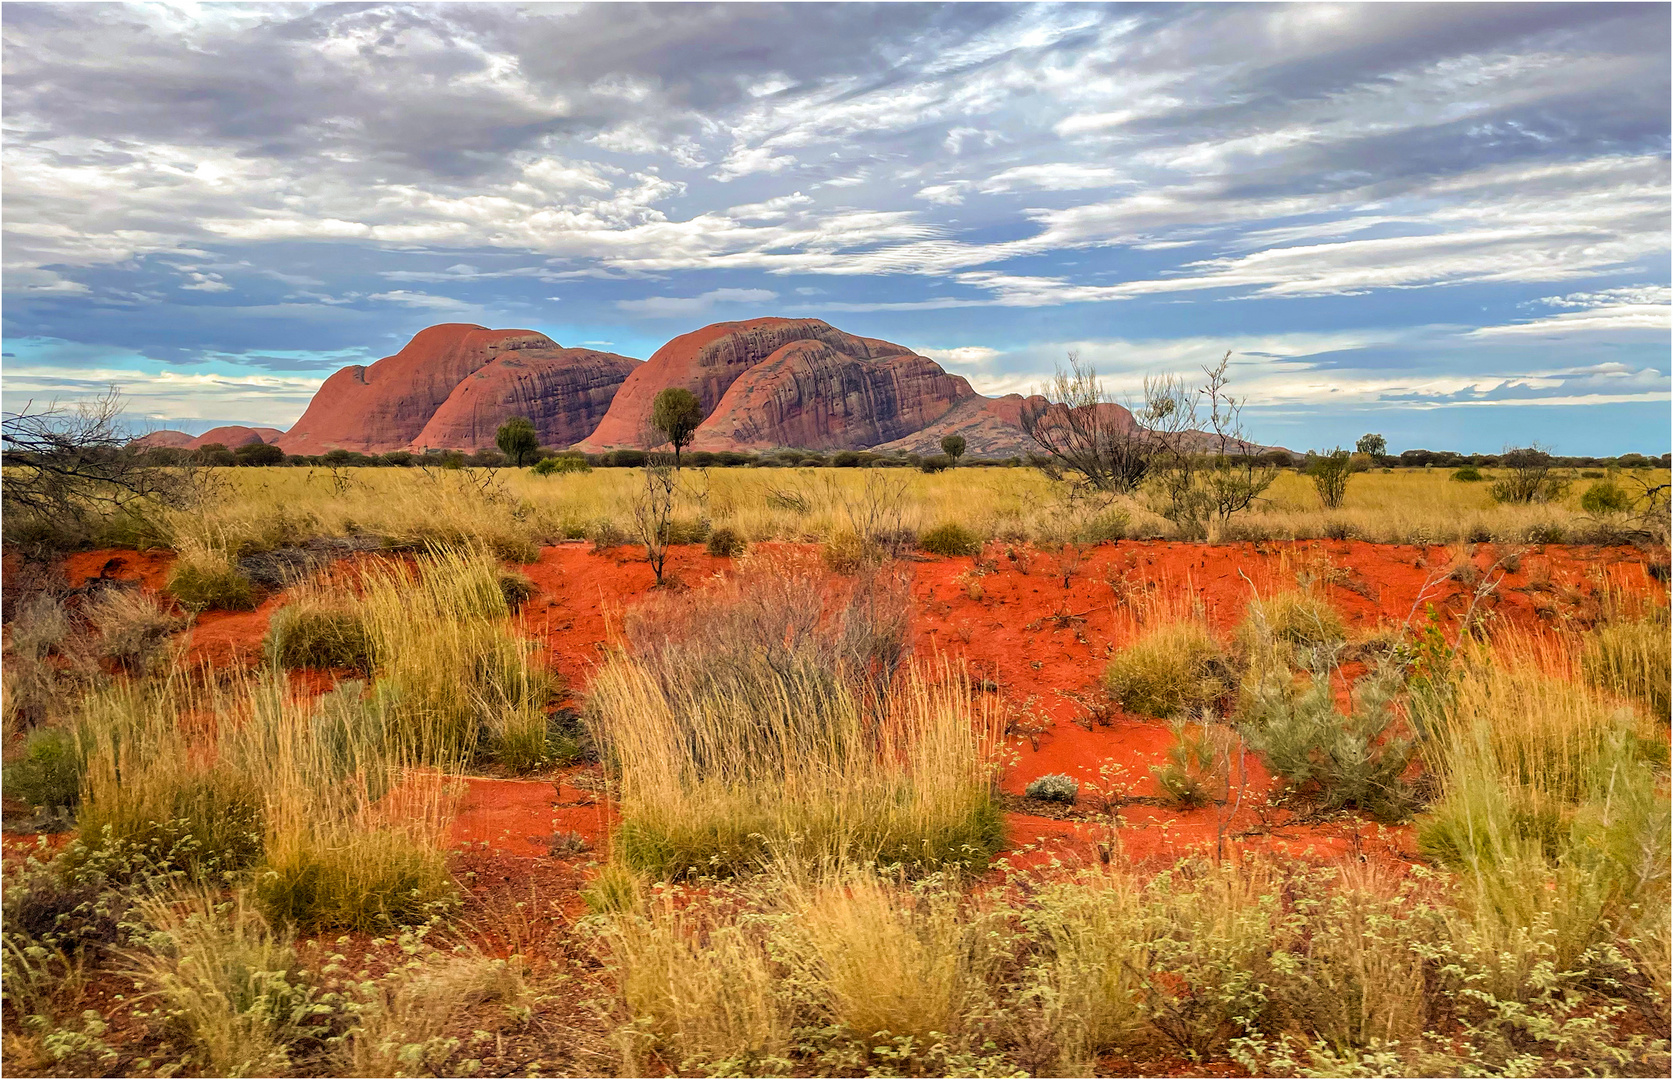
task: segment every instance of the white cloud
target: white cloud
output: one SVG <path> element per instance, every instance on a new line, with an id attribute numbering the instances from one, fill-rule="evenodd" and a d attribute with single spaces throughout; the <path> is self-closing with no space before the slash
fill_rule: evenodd
<path id="1" fill-rule="evenodd" d="M 1470 333 L 1471 337 L 1540 336 L 1579 334 L 1594 336 L 1625 332 L 1651 332 L 1665 335 L 1673 326 L 1673 288 L 1657 286 L 1621 288 L 1542 299 L 1540 303 L 1546 306 L 1572 309 L 1525 321 L 1477 328 Z"/>
<path id="2" fill-rule="evenodd" d="M 764 289 L 721 288 L 692 297 L 653 297 L 616 301 L 616 307 L 633 314 L 655 318 L 694 315 L 707 311 L 716 305 L 725 303 L 758 304 L 777 299 L 778 293 Z"/>
<path id="3" fill-rule="evenodd" d="M 374 301 L 397 304 L 408 307 L 419 308 L 440 311 L 463 311 L 476 309 L 474 305 L 448 297 L 406 290 L 395 290 L 386 292 L 371 294 L 365 298 Z"/>
<path id="4" fill-rule="evenodd" d="M 1028 190 L 1061 191 L 1108 187 L 1135 182 L 1114 167 L 1075 163 L 1055 163 L 1015 167 L 998 173 L 979 184 L 979 189 L 985 193 L 1000 193 Z"/>

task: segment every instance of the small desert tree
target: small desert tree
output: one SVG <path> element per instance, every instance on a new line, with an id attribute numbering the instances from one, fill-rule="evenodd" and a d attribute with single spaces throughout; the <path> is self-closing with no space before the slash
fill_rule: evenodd
<path id="1" fill-rule="evenodd" d="M 651 424 L 674 448 L 675 468 L 679 467 L 681 450 L 692 441 L 698 427 L 704 419 L 701 404 L 695 394 L 682 387 L 670 387 L 658 393 L 653 402 Z"/>
<path id="2" fill-rule="evenodd" d="M 1190 536 L 1207 535 L 1210 526 L 1223 527 L 1234 514 L 1248 510 L 1277 478 L 1278 470 L 1245 435 L 1240 418 L 1244 402 L 1228 392 L 1229 350 L 1215 367 L 1204 366 L 1205 383 L 1199 388 L 1190 388 L 1175 375 L 1145 381 L 1146 404 L 1140 418 L 1161 448 L 1152 461 L 1152 507 Z M 1200 413 L 1207 406 L 1206 428 Z"/>
<path id="3" fill-rule="evenodd" d="M 1546 448 L 1536 443 L 1528 447 L 1507 449 L 1501 458 L 1501 467 L 1506 471 L 1505 475 L 1491 486 L 1490 493 L 1495 501 L 1502 503 L 1520 503 L 1549 502 L 1560 499 L 1567 490 L 1568 481 L 1556 473 L 1554 460 Z"/>
<path id="4" fill-rule="evenodd" d="M 1163 444 L 1106 394 L 1094 367 L 1081 361 L 1078 353 L 1070 352 L 1067 369 L 1059 368 L 1051 385 L 1024 403 L 1019 420 L 1024 431 L 1043 453 L 1032 457 L 1033 463 L 1051 478 L 1068 482 L 1072 495 L 1119 495 L 1134 492 L 1145 479 Z"/>
<path id="5" fill-rule="evenodd" d="M 1338 509 L 1344 500 L 1346 487 L 1353 468 L 1352 454 L 1340 446 L 1325 454 L 1310 454 L 1306 470 L 1313 481 L 1325 509 Z"/>
<path id="6" fill-rule="evenodd" d="M 955 434 L 949 434 L 940 439 L 940 445 L 945 455 L 955 463 L 965 453 L 967 446 L 965 437 Z"/>
<path id="7" fill-rule="evenodd" d="M 1375 461 L 1380 462 L 1387 452 L 1387 441 L 1381 434 L 1369 433 L 1358 439 L 1355 447 L 1356 451 L 1367 455 Z"/>
<path id="8" fill-rule="evenodd" d="M 672 520 L 676 493 L 679 483 L 677 469 L 666 465 L 652 464 L 643 468 L 643 484 L 633 510 L 634 530 L 646 548 L 647 560 L 654 572 L 657 586 L 665 585 L 665 567 L 672 529 Z"/>
<path id="9" fill-rule="evenodd" d="M 539 441 L 537 432 L 531 420 L 525 417 L 512 417 L 499 427 L 496 434 L 496 445 L 517 467 L 521 467 L 526 459 L 537 453 L 539 449 Z"/>

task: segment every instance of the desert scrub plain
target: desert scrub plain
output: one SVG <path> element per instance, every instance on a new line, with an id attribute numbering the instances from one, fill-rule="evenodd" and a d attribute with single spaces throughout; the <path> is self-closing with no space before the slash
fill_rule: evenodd
<path id="1" fill-rule="evenodd" d="M 1669 1012 L 1668 550 L 1625 511 L 1582 507 L 1583 479 L 1561 501 L 1512 507 L 1442 470 L 1356 474 L 1340 510 L 1323 511 L 1308 477 L 1284 473 L 1261 506 L 1192 543 L 1136 502 L 1073 503 L 1029 470 L 685 470 L 663 512 L 649 513 L 641 471 L 218 469 L 190 510 L 131 511 L 95 522 L 81 550 L 50 554 L 40 529 L 6 545 L 4 1068 L 15 1075 L 1080 1075 L 1667 1075 Z"/>

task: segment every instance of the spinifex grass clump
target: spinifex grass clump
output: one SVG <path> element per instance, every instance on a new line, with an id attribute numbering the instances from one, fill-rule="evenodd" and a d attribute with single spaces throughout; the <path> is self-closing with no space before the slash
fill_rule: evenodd
<path id="1" fill-rule="evenodd" d="M 1181 620 L 1157 625 L 1112 658 L 1103 675 L 1104 687 L 1114 701 L 1133 713 L 1160 718 L 1195 712 L 1212 705 L 1230 690 L 1228 670 L 1222 651 L 1204 624 L 1191 620 Z"/>
<path id="2" fill-rule="evenodd" d="M 1509 637 L 1492 650 L 1468 649 L 1439 692 L 1418 702 L 1418 715 L 1429 733 L 1424 757 L 1442 795 L 1419 823 L 1418 844 L 1430 856 L 1459 872 L 1461 913 L 1470 947 L 1487 959 L 1480 984 L 1487 993 L 1520 1002 L 1574 992 L 1583 972 L 1652 987 L 1668 985 L 1666 950 L 1670 847 L 1673 822 L 1667 797 L 1666 728 L 1572 680 L 1573 663 L 1551 639 Z"/>
<path id="3" fill-rule="evenodd" d="M 301 926 L 377 930 L 422 921 L 432 907 L 453 895 L 443 856 L 447 805 L 445 775 L 409 767 L 412 757 L 387 738 L 387 718 L 375 701 L 365 701 L 354 683 L 315 700 L 293 697 L 282 677 L 237 678 L 218 686 L 195 685 L 179 677 L 157 684 L 122 683 L 87 700 L 78 724 L 86 764 L 80 813 L 84 860 L 104 849 L 134 853 L 145 861 L 207 879 L 232 871 L 250 871 L 255 896 L 270 917 Z"/>
<path id="4" fill-rule="evenodd" d="M 89 697 L 83 704 L 77 731 L 86 761 L 78 823 L 81 834 L 92 845 L 112 843 L 195 873 L 244 869 L 260 857 L 263 809 L 261 792 L 237 771 L 218 759 L 213 719 L 205 724 L 201 703 L 177 675 L 159 685 L 122 682 Z"/>
<path id="5" fill-rule="evenodd" d="M 622 820 L 616 848 L 631 865 L 667 876 L 744 871 L 781 857 L 899 863 L 916 867 L 980 863 L 999 846 L 1000 816 L 991 794 L 989 752 L 998 736 L 995 716 L 979 705 L 948 664 L 900 668 L 906 632 L 905 583 L 878 573 L 843 586 L 805 561 L 758 562 L 737 581 L 708 592 L 669 598 L 637 613 L 627 625 L 633 649 L 610 658 L 595 680 L 588 718 L 619 780 Z"/>
<path id="6" fill-rule="evenodd" d="M 277 614 L 267 643 L 270 657 L 282 665 L 356 666 L 375 674 L 374 696 L 391 746 L 440 765 L 486 757 L 523 772 L 550 760 L 552 736 L 547 709 L 559 684 L 533 654 L 533 645 L 514 632 L 509 621 L 513 606 L 533 589 L 521 575 L 508 575 L 491 554 L 480 550 L 437 549 L 410 563 L 390 560 L 363 565 L 353 588 L 319 582 L 301 591 L 294 602 Z"/>

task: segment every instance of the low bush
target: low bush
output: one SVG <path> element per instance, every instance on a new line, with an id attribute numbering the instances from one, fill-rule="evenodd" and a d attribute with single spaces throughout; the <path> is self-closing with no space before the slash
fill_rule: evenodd
<path id="1" fill-rule="evenodd" d="M 954 459 L 946 454 L 936 454 L 922 459 L 918 464 L 922 472 L 932 474 L 943 472 L 954 465 Z"/>
<path id="2" fill-rule="evenodd" d="M 1597 515 L 1623 513 L 1631 509 L 1633 504 L 1632 496 L 1618 484 L 1606 479 L 1589 486 L 1581 496 L 1580 502 L 1583 510 L 1590 514 Z"/>
<path id="3" fill-rule="evenodd" d="M 733 558 L 743 555 L 747 549 L 747 545 L 742 535 L 732 528 L 723 526 L 711 530 L 706 541 L 706 551 L 710 556 L 728 558 Z"/>
<path id="4" fill-rule="evenodd" d="M 1074 779 L 1064 774 L 1049 774 L 1030 781 L 1025 787 L 1025 795 L 1031 798 L 1072 804 L 1076 801 L 1079 785 Z"/>
<path id="5" fill-rule="evenodd" d="M 1205 718 L 1203 722 L 1192 724 L 1177 719 L 1173 724 L 1174 743 L 1168 750 L 1166 763 L 1150 768 L 1162 797 L 1169 802 L 1184 807 L 1196 807 L 1219 801 L 1229 793 L 1233 763 L 1242 752 L 1235 734 Z"/>
<path id="6" fill-rule="evenodd" d="M 1263 638 L 1289 645 L 1316 648 L 1337 646 L 1347 638 L 1346 624 L 1320 591 L 1310 589 L 1288 591 L 1250 601 L 1245 619 L 1237 631 L 1238 643 L 1245 647 Z"/>
<path id="7" fill-rule="evenodd" d="M 1316 670 L 1309 686 L 1299 691 L 1285 681 L 1268 682 L 1245 701 L 1240 717 L 1248 742 L 1262 754 L 1271 770 L 1291 788 L 1329 809 L 1354 808 L 1389 822 L 1406 818 L 1414 807 L 1414 792 L 1404 778 L 1416 752 L 1416 741 L 1403 733 L 1391 705 L 1400 684 L 1396 672 L 1379 672 L 1358 681 L 1352 695 L 1352 708 L 1345 714 L 1337 709 L 1328 669 Z"/>
<path id="8" fill-rule="evenodd" d="M 509 613 L 519 612 L 526 602 L 533 597 L 536 590 L 533 582 L 526 574 L 514 571 L 500 571 L 497 576 L 499 588 Z"/>
<path id="9" fill-rule="evenodd" d="M 1483 473 L 1476 466 L 1465 466 L 1454 471 L 1451 475 L 1451 480 L 1462 482 L 1480 482 L 1486 479 Z"/>
<path id="10" fill-rule="evenodd" d="M 264 643 L 264 654 L 269 662 L 284 668 L 352 668 L 368 673 L 376 666 L 377 658 L 371 635 L 360 614 L 348 606 L 331 607 L 317 604 L 292 603 L 274 613 Z"/>
<path id="11" fill-rule="evenodd" d="M 85 764 L 83 752 L 74 733 L 61 727 L 37 727 L 26 737 L 20 757 L 4 766 L 4 788 L 7 795 L 31 806 L 51 811 L 66 811 L 75 807 L 79 800 L 82 777 Z"/>
<path id="12" fill-rule="evenodd" d="M 166 587 L 169 594 L 189 610 L 253 610 L 257 605 L 256 590 L 252 581 L 227 560 L 189 561 L 183 557 L 171 570 Z"/>
<path id="13" fill-rule="evenodd" d="M 1229 670 L 1222 650 L 1204 626 L 1189 620 L 1159 625 L 1116 654 L 1104 671 L 1103 684 L 1108 695 L 1124 709 L 1142 715 L 1163 718 L 1196 712 L 1219 701 L 1230 690 Z"/>
<path id="14" fill-rule="evenodd" d="M 877 567 L 889 558 L 890 552 L 884 545 L 876 541 L 863 538 L 851 531 L 843 531 L 832 536 L 821 546 L 820 555 L 825 566 L 835 573 L 846 576 L 853 576 L 869 568 Z"/>
<path id="15" fill-rule="evenodd" d="M 559 454 L 543 458 L 533 464 L 531 470 L 535 475 L 544 476 L 578 474 L 589 473 L 593 470 L 582 455 Z"/>
<path id="16" fill-rule="evenodd" d="M 955 522 L 947 522 L 925 532 L 919 538 L 919 546 L 928 553 L 949 557 L 980 555 L 982 539 L 973 531 Z"/>

